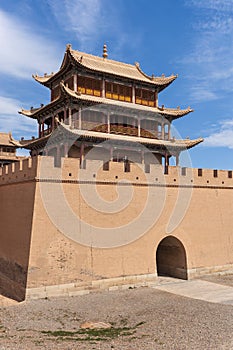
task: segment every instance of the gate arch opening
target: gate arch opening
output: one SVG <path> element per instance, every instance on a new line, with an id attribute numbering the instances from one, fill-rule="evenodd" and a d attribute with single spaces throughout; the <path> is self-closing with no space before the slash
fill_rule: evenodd
<path id="1" fill-rule="evenodd" d="M 157 248 L 156 254 L 156 258 L 157 272 L 158 276 L 166 276 L 178 278 L 183 279 L 188 279 L 187 268 L 187 261 L 185 248 L 180 240 L 173 236 L 167 236 L 160 242 Z"/>

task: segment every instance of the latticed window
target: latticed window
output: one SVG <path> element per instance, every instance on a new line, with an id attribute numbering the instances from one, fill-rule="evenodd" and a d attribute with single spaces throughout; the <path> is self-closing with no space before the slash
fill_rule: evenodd
<path id="1" fill-rule="evenodd" d="M 78 76 L 78 91 L 83 94 L 98 96 L 98 97 L 102 95 L 101 90 L 101 80 L 94 79 L 86 77 Z"/>
<path id="2" fill-rule="evenodd" d="M 140 88 L 136 88 L 135 90 L 136 102 L 138 104 L 140 104 L 153 107 L 155 106 L 155 92 L 147 89 Z"/>
<path id="3" fill-rule="evenodd" d="M 15 153 L 15 149 L 14 148 L 6 147 L 2 147 L 1 149 L 0 147 L 0 152 L 11 153 Z"/>
<path id="4" fill-rule="evenodd" d="M 131 102 L 132 100 L 132 89 L 130 86 L 126 86 L 121 84 L 118 84 L 110 82 L 106 82 L 105 85 L 105 92 L 106 98 L 118 100 L 127 102 Z"/>

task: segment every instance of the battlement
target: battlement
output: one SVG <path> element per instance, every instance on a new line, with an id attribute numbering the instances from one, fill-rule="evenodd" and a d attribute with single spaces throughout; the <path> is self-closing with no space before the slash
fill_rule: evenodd
<path id="1" fill-rule="evenodd" d="M 164 167 L 159 164 L 153 164 L 129 163 L 110 161 L 106 163 L 102 160 L 87 159 L 81 167 L 79 158 L 61 158 L 61 167 L 54 166 L 54 158 L 49 156 L 37 156 L 24 159 L 8 165 L 3 166 L 0 170 L 0 185 L 31 180 L 37 178 L 49 181 L 53 180 L 69 182 L 95 182 L 120 183 L 125 181 L 135 185 L 164 185 L 172 187 L 182 186 L 197 187 L 208 187 L 233 188 L 233 170 L 228 170 L 206 169 L 169 166 L 167 170 L 167 174 L 164 174 Z"/>
<path id="2" fill-rule="evenodd" d="M 233 179 L 232 174 L 233 174 L 232 170 L 226 170 L 208 169 L 196 168 L 168 167 L 168 173 L 165 177 L 169 178 L 171 184 L 173 180 L 174 184 L 179 179 L 181 184 L 187 185 L 191 185 L 195 187 L 218 187 L 222 188 L 227 187 L 233 187 Z"/>
<path id="3" fill-rule="evenodd" d="M 30 158 L 23 159 L 19 161 L 0 167 L 0 185 L 11 183 L 26 181 L 34 179 L 36 175 L 37 167 L 37 157 L 28 157 Z"/>
<path id="4" fill-rule="evenodd" d="M 165 176 L 167 180 L 166 182 L 170 184 L 170 185 L 178 183 L 180 185 L 196 187 L 216 188 L 233 188 L 233 184 L 232 171 L 230 170 L 203 169 L 199 168 L 196 168 L 168 167 L 168 174 Z"/>
<path id="5" fill-rule="evenodd" d="M 165 185 L 171 187 L 183 186 L 187 187 L 206 187 L 233 188 L 233 174 L 232 170 L 221 170 L 175 167 L 177 166 L 169 166 L 167 174 L 164 174 L 164 167 L 159 164 L 151 164 L 131 163 L 108 161 L 107 163 L 102 160 L 86 159 L 84 163 L 80 166 L 80 162 L 79 158 L 62 158 L 61 167 L 54 166 L 54 161 L 53 157 L 39 157 L 40 161 L 40 166 L 38 166 L 38 179 L 45 181 L 49 181 L 54 180 L 66 182 L 74 182 L 113 183 L 117 183 L 128 182 L 135 185 Z"/>

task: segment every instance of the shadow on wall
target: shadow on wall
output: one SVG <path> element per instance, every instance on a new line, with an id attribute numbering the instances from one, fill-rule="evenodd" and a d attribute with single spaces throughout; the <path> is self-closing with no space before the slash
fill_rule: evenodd
<path id="1" fill-rule="evenodd" d="M 1 197 L 0 206 L 0 223 L 1 221 L 0 233 L 0 294 L 9 298 L 19 301 L 24 301 L 26 294 L 26 290 L 28 269 L 30 249 L 33 214 L 36 182 L 31 180 L 8 185 L 4 185 L 0 186 L 0 193 Z"/>
<path id="2" fill-rule="evenodd" d="M 25 298 L 26 291 L 27 273 L 27 267 L 24 267 L 15 262 L 8 261 L 2 258 L 0 258 L 0 294 L 6 297 L 17 300 L 18 301 L 23 301 Z"/>

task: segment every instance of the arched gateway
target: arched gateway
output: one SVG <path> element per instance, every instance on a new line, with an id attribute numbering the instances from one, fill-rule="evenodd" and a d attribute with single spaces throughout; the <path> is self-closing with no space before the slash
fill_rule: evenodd
<path id="1" fill-rule="evenodd" d="M 180 240 L 179 240 L 173 236 L 168 236 L 163 239 L 159 244 L 157 248 L 156 255 L 156 260 L 157 270 L 158 276 L 168 276 L 183 279 L 188 279 L 187 272 L 187 262 L 185 249 L 183 245 Z"/>

